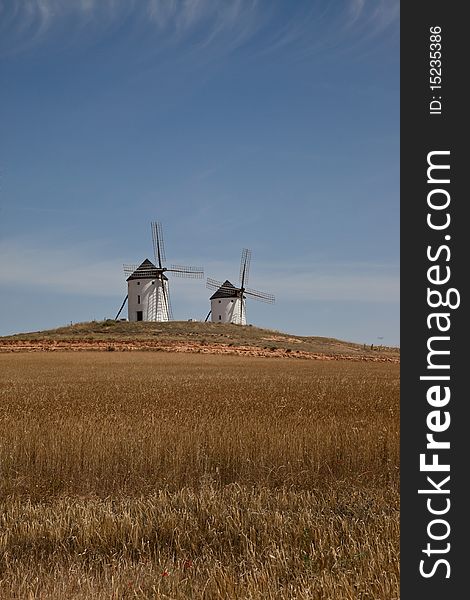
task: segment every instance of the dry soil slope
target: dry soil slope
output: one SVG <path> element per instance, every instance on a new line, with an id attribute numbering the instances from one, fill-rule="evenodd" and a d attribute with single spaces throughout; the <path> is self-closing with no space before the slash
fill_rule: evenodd
<path id="1" fill-rule="evenodd" d="M 331 360 L 340 359 L 348 359 L 399 362 L 399 352 L 397 348 L 378 346 L 373 347 L 331 338 L 319 337 L 295 336 L 277 331 L 248 326 L 194 322 L 187 321 L 162 323 L 111 321 L 80 323 L 51 330 L 17 334 L 0 338 L 0 352 L 74 350 L 97 350 L 108 351 L 141 350 L 212 353 L 265 356 L 277 356 Z"/>

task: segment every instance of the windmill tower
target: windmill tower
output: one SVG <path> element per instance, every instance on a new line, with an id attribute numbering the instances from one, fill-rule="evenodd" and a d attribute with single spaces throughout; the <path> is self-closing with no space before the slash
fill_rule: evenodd
<path id="1" fill-rule="evenodd" d="M 162 229 L 161 223 L 152 222 L 151 226 L 155 263 L 152 263 L 149 259 L 145 259 L 140 265 L 124 265 L 124 272 L 127 277 L 128 293 L 116 317 L 117 320 L 127 300 L 128 303 L 128 321 L 169 321 L 173 319 L 169 289 L 169 280 L 165 273 L 172 273 L 176 276 L 191 278 L 202 278 L 204 274 L 202 268 L 177 265 L 172 265 L 168 268 L 162 265 L 166 260 Z"/>
<path id="2" fill-rule="evenodd" d="M 207 288 L 216 291 L 210 298 L 211 304 L 211 309 L 206 318 L 206 322 L 211 315 L 211 322 L 224 323 L 230 323 L 246 325 L 246 299 L 249 298 L 268 303 L 274 303 L 275 299 L 274 295 L 245 287 L 248 281 L 251 259 L 251 251 L 247 249 L 243 249 L 241 255 L 239 285 L 237 288 L 228 280 L 223 283 L 210 278 L 207 279 Z"/>

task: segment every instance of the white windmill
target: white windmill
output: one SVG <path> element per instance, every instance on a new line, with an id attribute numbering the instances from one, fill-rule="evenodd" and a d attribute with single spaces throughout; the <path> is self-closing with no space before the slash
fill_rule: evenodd
<path id="1" fill-rule="evenodd" d="M 224 323 L 230 323 L 246 325 L 246 299 L 249 298 L 271 304 L 275 302 L 275 298 L 273 294 L 259 291 L 245 287 L 248 281 L 251 259 L 251 250 L 243 249 L 241 254 L 240 271 L 240 280 L 239 287 L 235 287 L 228 279 L 223 283 L 210 278 L 207 279 L 207 288 L 216 291 L 210 298 L 211 304 L 211 309 L 205 320 L 207 321 L 211 315 L 211 322 Z"/>
<path id="2" fill-rule="evenodd" d="M 151 229 L 155 260 L 155 264 L 146 258 L 140 265 L 124 265 L 124 272 L 127 277 L 128 292 L 115 319 L 117 320 L 125 305 L 128 301 L 128 321 L 169 321 L 173 319 L 169 290 L 168 278 L 164 273 L 172 273 L 176 276 L 191 278 L 202 278 L 204 273 L 202 268 L 177 265 L 173 265 L 169 268 L 163 266 L 163 262 L 166 261 L 165 251 L 161 224 L 157 222 L 151 222 Z"/>

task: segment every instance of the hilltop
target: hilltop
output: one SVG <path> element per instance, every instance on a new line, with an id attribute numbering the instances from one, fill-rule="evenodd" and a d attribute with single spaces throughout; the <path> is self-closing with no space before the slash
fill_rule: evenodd
<path id="1" fill-rule="evenodd" d="M 160 322 L 131 322 L 107 320 L 75 324 L 50 330 L 17 334 L 0 338 L 0 352 L 74 350 L 116 350 L 121 351 L 138 350 L 235 354 L 263 356 L 284 356 L 296 358 L 379 360 L 399 362 L 399 349 L 381 346 L 373 347 L 326 337 L 302 336 L 292 335 L 274 330 L 264 329 L 252 326 L 184 321 Z"/>

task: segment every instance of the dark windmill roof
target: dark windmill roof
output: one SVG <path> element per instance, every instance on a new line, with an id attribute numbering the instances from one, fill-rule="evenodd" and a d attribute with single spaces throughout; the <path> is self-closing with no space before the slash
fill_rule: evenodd
<path id="1" fill-rule="evenodd" d="M 149 279 L 156 278 L 158 274 L 157 268 L 150 260 L 146 259 L 141 263 L 141 265 L 127 278 L 127 282 L 128 281 L 136 279 Z M 163 276 L 165 279 L 167 277 Z"/>
<path id="2" fill-rule="evenodd" d="M 210 298 L 210 300 L 221 298 L 234 298 L 238 297 L 237 294 L 238 290 L 230 281 L 226 280 L 222 285 Z"/>

